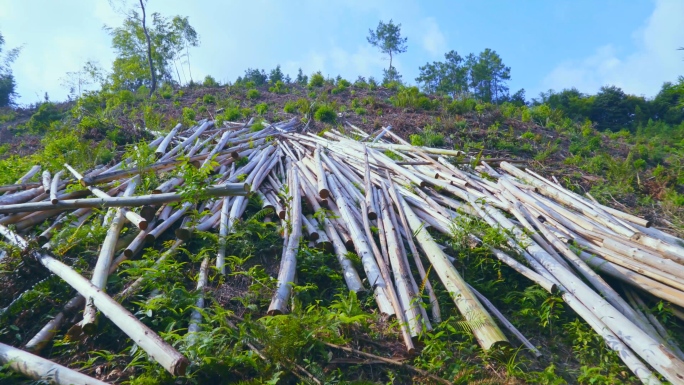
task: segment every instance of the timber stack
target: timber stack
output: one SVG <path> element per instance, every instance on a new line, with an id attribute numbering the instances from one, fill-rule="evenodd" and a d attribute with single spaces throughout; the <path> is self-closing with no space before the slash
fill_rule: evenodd
<path id="1" fill-rule="evenodd" d="M 64 327 L 70 316 L 82 310 L 83 320 L 72 327 L 84 334 L 95 333 L 98 310 L 171 374 L 183 375 L 189 361 L 127 310 L 121 303 L 141 286 L 144 276 L 116 294 L 106 293 L 107 280 L 124 261 L 136 257 L 144 247 L 174 229 L 176 242 L 161 253 L 160 261 L 174 257 L 174 252 L 197 231 L 217 231 L 220 243 L 216 257 L 203 259 L 197 286 L 199 291 L 208 284 L 210 266 L 226 275 L 225 239 L 235 230 L 252 196 L 272 212 L 282 223 L 283 247 L 276 287 L 267 315 L 288 314 L 293 294 L 299 246 L 304 242 L 334 253 L 349 291 L 372 291 L 380 313 L 397 319 L 407 351 L 416 351 L 415 338 L 443 319 L 434 287 L 444 287 L 484 350 L 511 345 L 502 328 L 538 357 L 542 354 L 481 294 L 464 281 L 436 235 L 457 233 L 459 224 L 480 220 L 505 234 L 511 253 L 492 248 L 492 255 L 545 290 L 560 294 L 566 303 L 596 331 L 644 384 L 658 384 L 660 376 L 674 384 L 684 384 L 684 354 L 657 320 L 642 310 L 645 299 L 658 298 L 684 308 L 684 241 L 650 226 L 649 221 L 598 203 L 590 195 L 582 196 L 543 176 L 498 158 L 495 165 L 459 151 L 413 146 L 386 128 L 370 134 L 347 122 L 343 132 L 335 130 L 312 134 L 296 120 L 262 125 L 252 121 L 215 127 L 213 121 L 203 121 L 185 131 L 180 124 L 147 145 L 158 159 L 150 164 L 138 164 L 132 159 L 86 171 L 65 164 L 63 170 L 42 171 L 38 164 L 14 185 L 0 186 L 0 232 L 8 244 L 21 249 L 79 293 L 27 343 L 23 350 L 0 344 L 0 362 L 34 379 L 44 379 L 59 371 L 59 383 L 101 383 L 36 355 Z M 108 231 L 89 279 L 51 255 L 51 239 L 63 229 L 103 219 Z M 148 194 L 135 195 L 143 172 L 168 173 L 185 162 L 208 171 L 204 186 L 189 197 L 181 175 L 170 177 Z M 188 321 L 188 334 L 201 329 L 202 313 L 196 310 Z M 134 238 L 119 236 L 126 221 L 140 230 Z M 348 259 L 349 250 L 361 259 L 361 271 Z M 468 234 L 473 245 L 481 243 L 480 234 Z M 609 285 L 603 277 L 625 284 L 617 289 Z M 195 209 L 202 213 L 198 220 L 187 219 Z M 47 221 L 47 229 L 38 233 L 34 228 Z M 201 297 L 196 304 L 200 310 L 205 304 Z M 66 188 L 77 183 L 82 189 Z M 439 278 L 431 280 L 430 270 Z"/>

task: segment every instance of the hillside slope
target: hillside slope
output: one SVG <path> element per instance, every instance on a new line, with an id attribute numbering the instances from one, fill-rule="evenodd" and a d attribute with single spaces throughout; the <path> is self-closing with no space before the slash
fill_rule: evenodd
<path id="1" fill-rule="evenodd" d="M 232 275 L 224 279 L 212 274 L 208 292 L 211 304 L 207 322 L 220 326 L 198 346 L 186 352 L 194 362 L 190 378 L 170 379 L 128 342 L 124 334 L 104 320 L 97 334 L 77 342 L 63 329 L 43 355 L 107 381 L 131 381 L 135 383 L 207 383 L 215 381 L 254 383 L 297 383 L 291 359 L 328 383 L 432 383 L 405 368 L 327 351 L 304 331 L 325 329 L 326 319 L 343 315 L 352 319 L 342 328 L 343 340 L 358 349 L 391 357 L 457 383 L 630 383 L 636 381 L 596 334 L 554 295 L 536 289 L 506 266 L 488 263 L 490 253 L 484 248 L 458 248 L 459 236 L 454 236 L 452 249 L 458 252 L 458 268 L 474 287 L 486 294 L 526 336 L 542 349 L 543 357 L 536 360 L 528 351 L 483 353 L 453 308 L 446 305 L 447 320 L 417 342 L 422 349 L 414 355 L 406 355 L 395 322 L 380 317 L 370 296 L 347 295 L 334 255 L 308 248 L 298 253 L 298 279 L 308 285 L 297 289 L 298 306 L 292 314 L 259 321 L 268 304 L 281 250 L 278 226 L 261 221 L 263 214 L 256 202 L 250 202 L 239 230 L 230 241 Z M 221 122 L 245 122 L 254 116 L 272 122 L 299 118 L 308 131 L 343 130 L 348 122 L 370 133 L 386 127 L 413 144 L 462 150 L 480 159 L 515 160 L 581 194 L 588 192 L 603 203 L 651 220 L 655 226 L 681 235 L 684 231 L 683 203 L 678 201 L 681 158 L 675 151 L 655 160 L 639 153 L 649 151 L 635 134 L 602 134 L 587 124 L 568 122 L 550 113 L 513 105 L 497 106 L 468 100 L 454 101 L 425 96 L 412 89 L 377 89 L 338 82 L 317 87 L 292 85 L 252 88 L 240 86 L 163 89 L 151 99 L 126 91 L 85 95 L 74 103 L 60 105 L 44 104 L 34 111 L 5 112 L 1 127 L 0 185 L 12 184 L 36 163 L 54 172 L 65 162 L 83 171 L 101 164 L 113 165 L 124 156 L 143 157 L 143 142 L 154 140 L 154 132 L 167 132 L 179 122 L 188 127 L 205 118 Z M 71 290 L 16 252 L 4 264 L 0 281 L 1 341 L 17 346 L 25 344 L 48 318 L 54 316 L 72 296 Z M 159 279 L 145 287 L 145 293 L 155 289 L 165 294 L 150 304 L 141 297 L 131 302 L 139 317 L 169 340 L 180 344 L 182 324 L 197 297 L 193 291 L 201 255 L 214 252 L 217 240 L 214 232 L 194 235 L 177 260 L 152 270 Z M 104 232 L 99 220 L 61 235 L 56 254 L 86 273 L 93 267 Z M 110 282 L 112 292 L 146 271 L 159 253 L 150 250 L 140 261 L 125 265 Z M 677 340 L 681 339 L 681 325 L 666 302 L 649 303 Z M 261 341 L 267 362 L 258 359 L 245 343 Z M 155 244 L 163 250 L 172 236 L 167 235 Z M 227 316 L 241 327 L 236 331 L 225 321 Z M 24 381 L 2 370 L 8 381 Z M 37 236 L 45 225 L 28 233 Z"/>

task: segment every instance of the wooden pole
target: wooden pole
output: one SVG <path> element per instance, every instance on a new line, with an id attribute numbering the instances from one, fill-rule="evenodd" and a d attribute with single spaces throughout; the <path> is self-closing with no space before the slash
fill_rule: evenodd
<path id="1" fill-rule="evenodd" d="M 42 382 L 47 382 L 58 385 L 106 385 L 106 383 L 38 356 L 4 344 L 0 343 L 0 364 L 6 365 L 11 369 L 29 378 Z"/>

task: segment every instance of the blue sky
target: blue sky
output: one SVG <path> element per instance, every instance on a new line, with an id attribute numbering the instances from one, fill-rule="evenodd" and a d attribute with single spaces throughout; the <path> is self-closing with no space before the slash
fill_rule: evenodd
<path id="1" fill-rule="evenodd" d="M 414 83 L 420 65 L 443 58 L 444 53 L 452 49 L 464 56 L 488 48 L 496 50 L 511 69 L 510 91 L 525 88 L 528 98 L 535 97 L 543 90 L 575 87 L 585 92 L 596 92 L 602 84 L 615 84 L 630 93 L 653 97 L 664 81 L 674 81 L 684 73 L 684 52 L 676 49 L 684 45 L 684 0 L 516 1 L 319 0 L 262 0 L 240 1 L 214 0 L 149 0 L 148 9 L 167 16 L 186 15 L 201 37 L 201 45 L 190 52 L 192 75 L 196 80 L 210 74 L 220 81 L 232 81 L 249 67 L 270 69 L 280 64 L 285 72 L 294 75 L 300 66 L 307 74 L 320 70 L 326 75 L 344 77 L 353 81 L 358 75 L 380 77 L 388 61 L 365 41 L 369 28 L 374 28 L 380 20 L 392 20 L 402 24 L 402 32 L 408 39 L 408 52 L 398 56 L 394 63 L 407 82 Z M 0 0 L 0 31 L 5 37 L 8 48 L 23 45 L 22 53 L 13 66 L 20 96 L 19 103 L 26 104 L 41 100 L 46 91 L 53 100 L 65 99 L 68 90 L 61 85 L 66 72 L 79 70 L 85 61 L 93 59 L 108 69 L 114 57 L 104 25 L 119 26 L 122 17 L 111 9 L 108 0 Z"/>

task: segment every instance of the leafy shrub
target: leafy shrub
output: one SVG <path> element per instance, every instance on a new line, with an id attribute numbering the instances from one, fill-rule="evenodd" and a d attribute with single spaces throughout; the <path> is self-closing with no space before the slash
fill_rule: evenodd
<path id="1" fill-rule="evenodd" d="M 340 78 L 337 82 L 337 85 L 332 91 L 333 94 L 338 94 L 343 92 L 348 89 L 351 85 L 352 84 L 348 81 Z"/>
<path id="2" fill-rule="evenodd" d="M 278 80 L 273 86 L 269 88 L 269 92 L 275 93 L 278 94 L 285 94 L 289 91 L 284 82 L 280 80 Z"/>
<path id="3" fill-rule="evenodd" d="M 249 99 L 256 99 L 260 97 L 260 94 L 258 90 L 254 89 L 251 89 L 247 91 L 246 96 Z"/>
<path id="4" fill-rule="evenodd" d="M 40 105 L 37 112 L 33 114 L 27 123 L 22 127 L 34 134 L 43 133 L 49 129 L 52 122 L 60 120 L 63 115 L 52 102 L 47 102 Z"/>
<path id="5" fill-rule="evenodd" d="M 354 109 L 355 113 L 359 115 L 365 115 L 367 114 L 367 110 L 364 108 L 361 107 Z"/>
<path id="6" fill-rule="evenodd" d="M 311 76 L 311 78 L 309 84 L 310 87 L 321 87 L 323 86 L 325 82 L 325 78 L 324 77 L 320 71 L 319 71 L 315 73 Z"/>
<path id="7" fill-rule="evenodd" d="M 165 84 L 160 90 L 159 92 L 163 99 L 169 100 L 170 99 L 173 97 L 173 90 L 171 86 L 167 84 Z"/>
<path id="8" fill-rule="evenodd" d="M 219 120 L 219 125 L 224 121 L 235 121 L 239 120 L 242 116 L 242 114 L 239 108 L 237 107 L 233 107 L 229 108 L 226 108 L 222 115 L 217 116 L 217 120 Z"/>
<path id="9" fill-rule="evenodd" d="M 297 110 L 297 105 L 295 101 L 287 101 L 284 106 L 283 110 L 287 113 L 295 113 Z"/>
<path id="10" fill-rule="evenodd" d="M 196 117 L 196 114 L 194 110 L 190 108 L 186 107 L 184 107 L 182 111 L 183 117 L 185 119 L 189 121 L 194 121 Z"/>
<path id="11" fill-rule="evenodd" d="M 336 119 L 337 115 L 334 109 L 329 105 L 320 105 L 316 110 L 314 114 L 314 118 L 318 121 L 329 123 L 334 123 Z"/>
<path id="12" fill-rule="evenodd" d="M 435 131 L 432 126 L 426 126 L 420 134 L 414 134 L 410 135 L 410 141 L 412 145 L 417 146 L 438 147 L 444 145 L 444 135 Z"/>
<path id="13" fill-rule="evenodd" d="M 417 87 L 404 87 L 399 90 L 396 95 L 390 98 L 390 102 L 396 107 L 414 109 L 430 110 L 433 106 L 431 100 L 425 95 L 421 93 Z"/>
<path id="14" fill-rule="evenodd" d="M 535 134 L 529 131 L 527 131 L 521 135 L 521 138 L 525 139 L 532 140 L 535 138 Z"/>
<path id="15" fill-rule="evenodd" d="M 268 109 L 268 105 L 265 103 L 258 103 L 254 108 L 257 114 L 262 115 L 266 113 Z"/>
<path id="16" fill-rule="evenodd" d="M 212 76 L 208 75 L 204 78 L 203 85 L 205 87 L 219 87 L 219 84 Z"/>
<path id="17" fill-rule="evenodd" d="M 210 94 L 205 94 L 203 97 L 203 102 L 206 104 L 215 104 L 216 100 L 215 96 Z"/>
<path id="18" fill-rule="evenodd" d="M 305 114 L 309 112 L 310 104 L 308 100 L 304 98 L 300 98 L 296 101 L 290 101 L 286 102 L 284 108 L 284 112 L 289 113 L 294 113 L 298 112 L 301 114 Z"/>
<path id="19" fill-rule="evenodd" d="M 447 107 L 447 111 L 452 114 L 457 114 L 462 115 L 475 110 L 475 107 L 477 104 L 476 100 L 469 98 L 464 99 L 458 99 L 451 102 Z"/>

